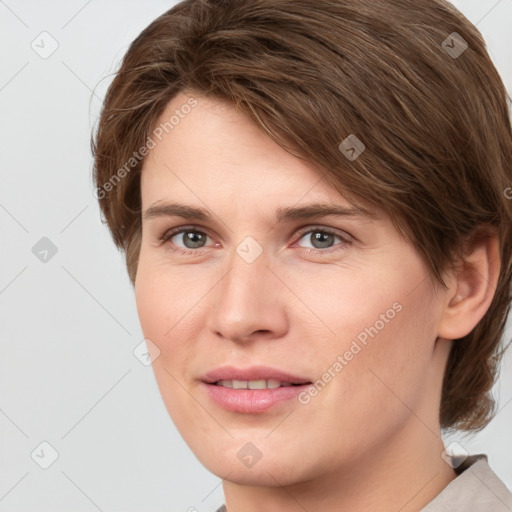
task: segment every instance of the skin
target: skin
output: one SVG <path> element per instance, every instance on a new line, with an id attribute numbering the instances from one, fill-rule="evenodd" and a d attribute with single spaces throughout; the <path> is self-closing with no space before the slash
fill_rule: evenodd
<path id="1" fill-rule="evenodd" d="M 275 223 L 272 216 L 276 208 L 322 202 L 350 207 L 344 198 L 321 179 L 318 168 L 287 153 L 230 104 L 194 94 L 198 104 L 147 155 L 141 174 L 142 210 L 174 201 L 211 210 L 214 220 L 202 222 L 162 215 L 144 219 L 142 242 L 135 286 L 137 307 L 143 332 L 161 351 L 152 366 L 167 410 L 187 444 L 205 467 L 222 479 L 228 512 L 278 511 L 282 512 L 315 511 L 413 512 L 426 505 L 457 475 L 441 456 L 444 449 L 438 418 L 443 374 L 452 341 L 470 332 L 489 307 L 500 267 L 495 236 L 474 243 L 460 272 L 446 273 L 447 291 L 429 280 L 425 264 L 413 245 L 401 238 L 385 212 L 376 210 L 377 218 L 331 216 Z M 226 411 L 210 400 L 199 381 L 207 371 L 226 364 L 243 367 L 264 363 L 316 381 L 349 349 L 353 340 L 397 302 L 402 308 L 306 406 L 292 399 L 263 414 L 245 414 Z M 254 237 L 264 252 L 250 265 L 236 253 L 237 245 L 248 236 Z M 261 451 L 261 459 L 250 468 L 241 463 L 236 453 L 249 441 Z M 188 245 L 183 233 L 159 240 L 169 229 L 182 226 L 203 233 L 202 242 Z M 180 93 L 169 104 L 158 122 L 167 120 L 191 96 Z M 311 236 L 325 228 L 337 233 L 321 246 Z"/>

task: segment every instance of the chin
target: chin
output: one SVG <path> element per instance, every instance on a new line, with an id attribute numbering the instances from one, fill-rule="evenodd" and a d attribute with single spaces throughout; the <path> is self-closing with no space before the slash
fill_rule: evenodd
<path id="1" fill-rule="evenodd" d="M 255 466 L 251 468 L 243 467 L 239 464 L 235 463 L 224 463 L 217 461 L 213 464 L 209 465 L 203 464 L 210 472 L 220 478 L 239 485 L 274 487 L 286 485 L 290 485 L 296 483 L 293 475 L 283 469 L 269 468 L 261 461 Z"/>
<path id="2" fill-rule="evenodd" d="M 207 453 L 194 452 L 197 458 L 206 469 L 218 477 L 239 485 L 266 486 L 270 487 L 295 484 L 299 481 L 309 479 L 306 475 L 302 474 L 306 468 L 294 461 L 287 461 L 283 453 L 274 453 L 266 457 L 263 453 L 260 459 L 251 461 L 245 455 L 238 445 L 219 453 L 214 447 Z M 246 453 L 251 451 L 246 448 Z"/>

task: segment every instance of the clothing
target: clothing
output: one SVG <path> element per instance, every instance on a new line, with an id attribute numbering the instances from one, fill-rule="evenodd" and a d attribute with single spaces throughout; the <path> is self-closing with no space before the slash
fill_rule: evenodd
<path id="1" fill-rule="evenodd" d="M 452 481 L 430 502 L 419 512 L 512 512 L 512 495 L 510 491 L 489 466 L 487 454 L 475 454 L 466 458 L 461 464 L 453 468 L 458 476 Z M 215 512 L 228 512 L 224 504 Z M 452 459 L 452 466 L 456 466 L 454 459 Z"/>
<path id="2" fill-rule="evenodd" d="M 476 454 L 466 458 L 461 465 L 454 469 L 458 476 L 451 482 L 429 503 L 419 512 L 450 512 L 454 511 L 475 512 L 512 512 L 512 495 L 510 491 L 489 466 L 487 455 L 483 454 Z"/>

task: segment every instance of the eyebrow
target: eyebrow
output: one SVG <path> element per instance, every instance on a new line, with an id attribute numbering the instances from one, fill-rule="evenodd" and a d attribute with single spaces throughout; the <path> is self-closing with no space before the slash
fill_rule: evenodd
<path id="1" fill-rule="evenodd" d="M 346 207 L 337 205 L 322 203 L 315 203 L 299 207 L 280 207 L 276 209 L 274 216 L 274 222 L 278 223 L 286 221 L 299 220 L 328 216 L 358 217 L 371 218 L 376 218 L 375 214 L 361 207 L 356 206 Z M 209 210 L 178 203 L 164 203 L 153 205 L 146 210 L 143 218 L 147 220 L 158 217 L 163 217 L 177 216 L 185 219 L 205 222 L 210 221 L 213 217 Z"/>

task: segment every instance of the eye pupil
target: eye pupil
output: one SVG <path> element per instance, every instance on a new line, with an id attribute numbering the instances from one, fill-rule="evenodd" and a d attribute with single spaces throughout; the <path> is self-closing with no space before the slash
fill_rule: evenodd
<path id="1" fill-rule="evenodd" d="M 320 243 L 320 247 L 317 248 L 324 248 L 329 246 L 333 241 L 334 235 L 326 232 L 321 231 L 317 231 L 313 233 L 312 234 L 312 240 Z"/>
<path id="2" fill-rule="evenodd" d="M 194 248 L 201 247 L 201 242 L 203 242 L 204 244 L 203 236 L 201 233 L 193 231 L 186 231 L 188 232 L 184 233 L 185 237 L 184 242 L 185 242 L 185 246 L 189 248 Z M 189 241 L 193 245 L 187 245 Z"/>

